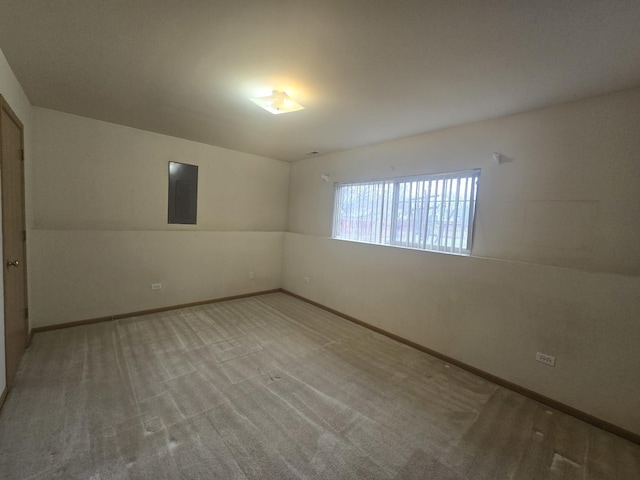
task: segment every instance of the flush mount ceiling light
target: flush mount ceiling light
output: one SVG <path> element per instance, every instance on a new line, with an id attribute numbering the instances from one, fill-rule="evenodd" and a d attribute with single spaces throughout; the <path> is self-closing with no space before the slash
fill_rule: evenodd
<path id="1" fill-rule="evenodd" d="M 304 107 L 293 100 L 283 91 L 279 91 L 273 90 L 272 95 L 262 97 L 252 98 L 249 99 L 262 108 L 273 114 L 277 114 L 288 113 L 304 109 Z"/>

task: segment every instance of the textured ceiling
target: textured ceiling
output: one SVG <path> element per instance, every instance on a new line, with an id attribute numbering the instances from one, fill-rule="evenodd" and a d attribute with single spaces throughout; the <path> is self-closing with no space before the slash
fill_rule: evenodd
<path id="1" fill-rule="evenodd" d="M 0 46 L 33 105 L 40 106 L 283 160 L 297 160 L 314 150 L 327 153 L 384 141 L 463 123 L 640 85 L 640 0 L 612 0 L 608 1 L 374 0 L 258 0 L 254 1 L 88 0 L 0 0 Z M 284 89 L 307 109 L 274 117 L 246 99 L 271 89 Z"/>

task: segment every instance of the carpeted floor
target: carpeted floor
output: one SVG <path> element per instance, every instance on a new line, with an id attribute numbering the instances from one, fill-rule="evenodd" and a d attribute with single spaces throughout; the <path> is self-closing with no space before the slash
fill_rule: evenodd
<path id="1" fill-rule="evenodd" d="M 464 371 L 283 294 L 272 294 L 152 315 L 37 334 L 21 364 L 16 384 L 0 414 L 0 479 L 226 479 L 374 479 L 485 480 L 572 479 L 623 480 L 640 478 L 640 447 L 504 389 Z"/>

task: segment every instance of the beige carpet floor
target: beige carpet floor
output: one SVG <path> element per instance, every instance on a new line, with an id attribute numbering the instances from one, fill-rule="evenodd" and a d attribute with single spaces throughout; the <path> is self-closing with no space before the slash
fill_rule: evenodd
<path id="1" fill-rule="evenodd" d="M 559 479 L 636 480 L 640 478 L 640 447 L 410 348 L 284 294 L 272 294 L 122 320 L 36 334 L 20 366 L 17 382 L 0 414 L 0 479 L 13 479 L 226 479 L 425 479 L 440 480 Z"/>

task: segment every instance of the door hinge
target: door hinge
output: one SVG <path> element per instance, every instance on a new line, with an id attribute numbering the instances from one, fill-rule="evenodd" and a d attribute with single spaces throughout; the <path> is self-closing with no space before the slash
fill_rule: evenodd
<path id="1" fill-rule="evenodd" d="M 27 308 L 25 308 L 25 318 L 29 319 L 27 318 L 29 318 L 29 309 Z"/>
<path id="2" fill-rule="evenodd" d="M 24 161 L 25 159 L 24 149 L 21 149 L 21 160 Z"/>
<path id="3" fill-rule="evenodd" d="M 27 242 L 26 241 L 26 230 L 23 230 L 23 241 Z"/>

